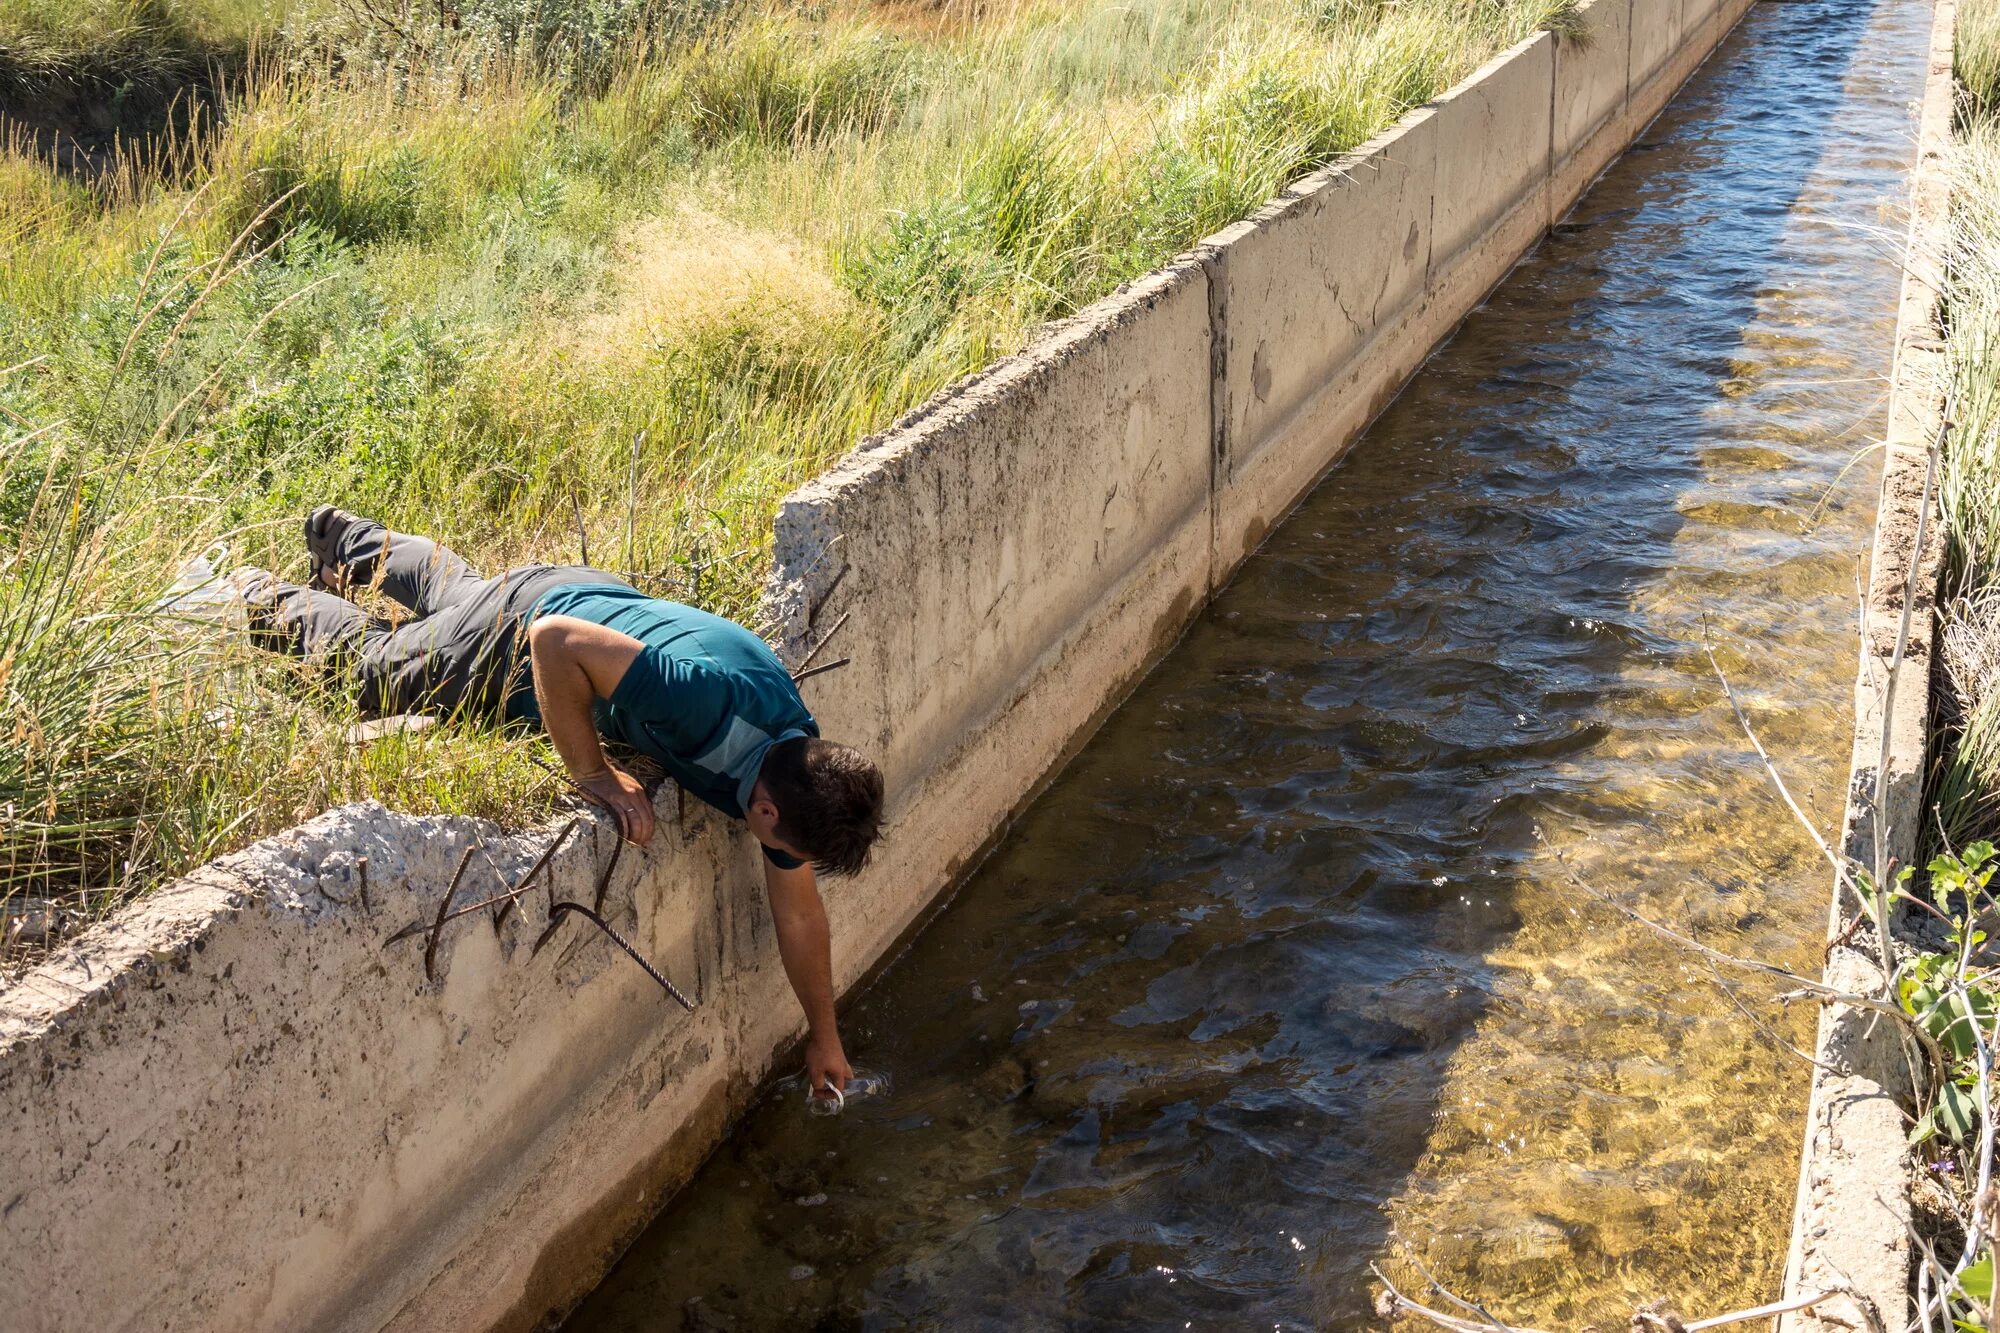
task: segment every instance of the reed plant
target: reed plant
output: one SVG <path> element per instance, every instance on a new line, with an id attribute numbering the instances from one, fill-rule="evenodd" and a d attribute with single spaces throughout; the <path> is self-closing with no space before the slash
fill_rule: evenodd
<path id="1" fill-rule="evenodd" d="M 1993 64 L 2000 56 L 2000 4 L 1975 0 L 1961 7 L 1956 56 L 1963 97 L 1951 168 L 1951 206 L 1946 270 L 1946 369 L 1952 424 L 1939 461 L 1938 504 L 1947 555 L 1939 632 L 1944 665 L 1930 800 L 1937 816 L 1932 834 L 1944 850 L 2000 834 L 2000 125 L 1988 104 Z"/>
<path id="2" fill-rule="evenodd" d="M 663 593 L 752 619 L 778 498 L 935 391 L 1253 208 L 1294 176 L 1331 160 L 1516 40 L 1567 19 L 1574 0 L 1139 0 L 939 9 L 662 7 L 612 0 L 480 0 L 431 13 L 418 5 L 261 8 L 252 0 L 169 7 L 201 42 L 240 40 L 247 55 L 219 113 L 166 146 L 129 144 L 92 175 L 58 173 L 18 133 L 0 159 L 0 383 L 0 619 L 12 736 L 0 736 L 1 892 L 59 893 L 101 904 L 330 803 L 372 794 L 401 807 L 524 815 L 541 799 L 517 743 L 459 733 L 357 752 L 337 743 L 344 715 L 277 664 L 247 664 L 225 634 L 174 631 L 150 610 L 181 560 L 220 538 L 245 562 L 300 574 L 299 515 L 324 500 L 442 537 L 485 568 L 583 555 Z M 0 35 L 51 31 L 36 0 L 0 0 Z M 119 0 L 97 0 L 100 36 L 118 29 Z M 219 697 L 225 678 L 255 703 Z"/>
<path id="3" fill-rule="evenodd" d="M 1996 101 L 2000 96 L 2000 9 L 1984 0 L 1972 0 L 1957 11 L 1954 44 L 1955 73 L 1963 102 L 1961 124 L 1977 124 L 2000 108 Z"/>

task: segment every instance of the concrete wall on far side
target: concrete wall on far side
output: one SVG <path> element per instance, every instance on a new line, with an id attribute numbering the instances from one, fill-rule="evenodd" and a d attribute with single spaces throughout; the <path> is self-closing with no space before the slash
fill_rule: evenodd
<path id="1" fill-rule="evenodd" d="M 1334 167 L 1308 177 L 1263 211 L 1211 238 L 1202 250 L 1216 286 L 1218 352 L 1214 586 L 1219 585 L 1327 465 L 1327 443 L 1350 440 L 1379 412 L 1458 317 L 1431 297 L 1440 119 L 1426 107 Z"/>
<path id="2" fill-rule="evenodd" d="M 1635 0 L 1594 0 L 1578 14 L 1581 36 L 1555 41 L 1550 194 L 1552 222 L 1562 216 L 1590 184 L 1625 148 L 1639 126 L 1628 122 L 1632 24 Z"/>
<path id="3" fill-rule="evenodd" d="M 1432 311 L 1452 325 L 1487 294 L 1551 225 L 1551 151 L 1556 37 L 1544 32 L 1490 62 L 1487 77 L 1471 80 L 1434 103 L 1437 126 L 1437 172 L 1433 211 L 1433 257 L 1428 283 Z"/>
<path id="4" fill-rule="evenodd" d="M 445 924 L 429 966 L 423 938 L 387 943 L 392 931 L 513 885 L 555 836 L 351 806 L 208 867 L 79 938 L 0 999 L 0 1267 L 12 1326 L 26 1330 L 531 1329 L 570 1307 L 720 1138 L 799 1031 L 750 842 L 719 819 L 667 797 L 654 847 L 613 858 L 611 830 L 588 815 L 520 901 Z M 802 686 L 826 733 L 873 749 L 888 777 L 891 834 L 870 871 L 828 893 L 837 985 L 854 989 L 965 873 L 1250 551 L 1721 38 L 1745 0 L 1591 0 L 1585 41 L 1542 34 L 1521 43 L 1440 99 L 1170 265 L 1044 332 L 1031 347 L 942 394 L 784 502 L 768 605 L 793 661 L 817 644 L 851 664 Z M 684 1014 L 609 942 L 573 915 L 535 952 L 556 898 L 591 904 L 601 895 L 609 922 L 703 1002 Z"/>
<path id="5" fill-rule="evenodd" d="M 1750 0 L 1589 0 L 1566 35 L 1542 33 L 1504 52 L 1459 86 L 1324 171 L 1305 177 L 1253 217 L 1210 238 L 1200 252 L 1213 266 L 1218 318 L 1216 537 L 1214 576 L 1218 586 L 1396 393 L 1409 375 L 1638 135 L 1748 9 Z"/>

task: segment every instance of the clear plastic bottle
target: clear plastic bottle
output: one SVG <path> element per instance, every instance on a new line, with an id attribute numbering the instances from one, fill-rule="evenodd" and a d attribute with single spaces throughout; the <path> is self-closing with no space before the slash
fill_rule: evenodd
<path id="1" fill-rule="evenodd" d="M 242 601 L 236 590 L 223 576 L 230 551 L 225 544 L 218 542 L 184 563 L 164 596 L 155 605 L 155 610 L 165 614 L 191 619 L 200 619 L 226 624 L 233 622 Z"/>
<path id="2" fill-rule="evenodd" d="M 806 1085 L 805 1094 L 809 1113 L 821 1117 L 836 1116 L 856 1100 L 885 1098 L 890 1090 L 890 1081 L 886 1073 L 856 1069 L 842 1090 L 825 1085 L 823 1092 Z M 806 1082 L 802 1077 L 799 1081 L 802 1085 Z"/>

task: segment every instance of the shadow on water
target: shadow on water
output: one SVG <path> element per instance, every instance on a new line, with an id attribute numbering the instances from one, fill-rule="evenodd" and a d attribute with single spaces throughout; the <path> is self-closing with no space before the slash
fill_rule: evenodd
<path id="1" fill-rule="evenodd" d="M 1878 418 L 1897 272 L 1876 235 L 1901 192 L 1928 13 L 1921 1 L 1825 2 L 1762 7 L 1641 144 L 1428 367 L 1021 821 L 1004 846 L 847 1018 L 853 1058 L 894 1077 L 894 1095 L 823 1122 L 783 1097 L 759 1107 L 571 1321 L 574 1329 L 1360 1326 L 1369 1322 L 1367 1270 L 1398 1230 L 1452 1278 L 1522 1321 L 1619 1314 L 1632 1296 L 1673 1295 L 1695 1309 L 1760 1299 L 1777 1279 L 1803 1083 L 1687 964 L 1578 907 L 1534 837 L 1541 826 L 1600 882 L 1744 951 L 1804 959 L 1824 912 L 1822 879 L 1742 754 L 1698 650 L 1705 616 L 1771 742 L 1835 817 L 1844 755 L 1853 568 L 1868 531 L 1866 502 L 1802 521 Z M 1859 468 L 1838 494 L 1871 494 Z"/>

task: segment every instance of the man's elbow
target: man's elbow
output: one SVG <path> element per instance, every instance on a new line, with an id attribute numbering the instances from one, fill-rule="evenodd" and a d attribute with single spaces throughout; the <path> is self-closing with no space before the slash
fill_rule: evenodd
<path id="1" fill-rule="evenodd" d="M 529 656 L 539 674 L 548 679 L 565 679 L 578 664 L 572 627 L 561 617 L 541 617 L 532 622 L 527 631 Z"/>
<path id="2" fill-rule="evenodd" d="M 544 617 L 536 618 L 528 627 L 527 638 L 531 652 L 539 656 L 544 656 L 561 647 L 566 634 L 560 617 Z"/>

